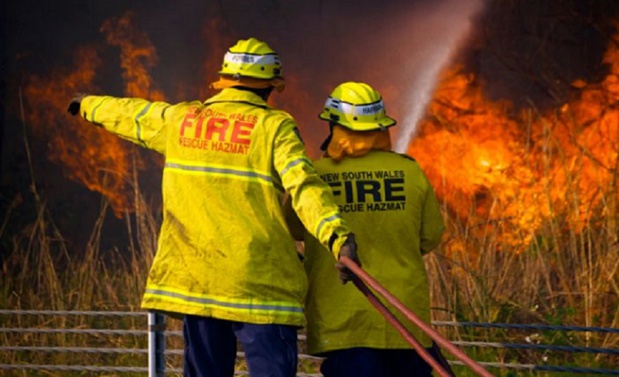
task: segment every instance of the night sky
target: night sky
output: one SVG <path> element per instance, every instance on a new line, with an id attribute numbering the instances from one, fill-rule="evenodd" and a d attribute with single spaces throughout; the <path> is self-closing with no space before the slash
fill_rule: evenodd
<path id="1" fill-rule="evenodd" d="M 117 50 L 106 43 L 100 28 L 104 21 L 132 10 L 134 27 L 144 32 L 157 50 L 158 61 L 149 73 L 170 102 L 195 99 L 205 92 L 204 87 L 216 77 L 215 72 L 205 72 L 205 61 L 220 63 L 223 52 L 209 44 L 216 41 L 223 46 L 230 46 L 238 39 L 253 36 L 267 41 L 280 55 L 290 86 L 280 96 L 305 99 L 303 107 L 281 100 L 282 106 L 292 111 L 312 149 L 327 133 L 316 118 L 330 89 L 346 79 L 382 83 L 388 111 L 402 118 L 407 102 L 402 97 L 416 82 L 415 72 L 421 72 L 434 62 L 427 51 L 459 38 L 446 65 L 460 63 L 481 82 L 489 99 L 508 99 L 519 107 L 533 103 L 542 108 L 556 107 L 574 94 L 571 82 L 581 78 L 594 83 L 606 73 L 601 58 L 618 17 L 619 3 L 611 0 L 521 1 L 500 0 L 483 2 L 482 11 L 471 20 L 471 33 L 459 36 L 464 15 L 474 13 L 481 1 L 447 0 L 440 2 L 414 1 L 334 0 L 330 1 L 274 0 L 169 1 L 165 0 L 131 1 L 64 1 L 4 0 L 0 6 L 0 112 L 0 223 L 8 219 L 0 247 L 4 248 L 12 235 L 34 220 L 35 213 L 32 201 L 30 167 L 34 172 L 34 183 L 44 197 L 51 215 L 76 246 L 84 242 L 78 224 L 91 224 L 98 214 L 100 195 L 64 178 L 62 169 L 46 159 L 49 145 L 21 121 L 20 99 L 26 111 L 37 106 L 37 98 L 20 98 L 19 89 L 32 74 L 44 76 L 71 68 L 75 50 L 84 45 L 97 45 L 104 61 L 104 70 L 98 78 L 98 88 L 107 94 L 123 96 L 123 85 Z M 111 217 L 107 239 L 111 248 L 117 240 L 112 236 L 118 229 Z M 25 131 L 34 163 L 29 166 L 24 141 Z M 217 35 L 205 36 L 205 29 Z M 154 172 L 152 181 L 160 177 Z M 49 124 L 53 128 L 64 124 Z"/>

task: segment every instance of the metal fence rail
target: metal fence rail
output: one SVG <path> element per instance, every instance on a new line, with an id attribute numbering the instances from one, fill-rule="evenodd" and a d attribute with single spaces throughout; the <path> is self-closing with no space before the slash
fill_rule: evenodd
<path id="1" fill-rule="evenodd" d="M 165 319 L 161 314 L 140 312 L 100 311 L 0 310 L 0 370 L 61 372 L 122 373 L 162 377 L 166 375 L 182 374 L 182 331 L 167 329 Z M 503 362 L 479 360 L 484 367 L 505 370 L 536 372 L 557 372 L 579 374 L 619 375 L 619 370 L 578 365 L 550 365 L 545 362 L 530 362 L 525 358 L 540 359 L 539 354 L 550 354 L 554 352 L 574 354 L 594 354 L 617 362 L 611 368 L 619 367 L 619 349 L 592 344 L 542 344 L 538 337 L 534 342 L 527 337 L 513 335 L 517 331 L 547 332 L 553 336 L 564 336 L 570 332 L 585 332 L 589 334 L 604 334 L 607 344 L 619 344 L 618 338 L 608 338 L 619 336 L 619 328 L 610 328 L 548 325 L 542 324 L 512 324 L 434 321 L 433 325 L 450 333 L 449 337 L 457 347 L 469 349 L 494 349 L 498 352 L 524 352 L 519 363 L 505 356 Z M 304 353 L 306 337 L 299 334 L 299 366 L 298 377 L 318 377 L 322 375 L 306 371 L 316 369 L 322 359 Z M 474 331 L 498 331 L 506 337 L 495 341 L 488 341 L 489 333 L 479 334 Z M 34 325 L 32 320 L 24 320 L 23 316 L 38 316 L 40 321 Z M 244 367 L 239 367 L 234 375 L 248 375 Z M 237 352 L 237 359 L 241 365 L 245 353 Z M 515 338 L 527 339 L 525 343 L 513 342 Z M 458 361 L 449 361 L 455 367 L 463 364 Z M 93 361 L 88 362 L 88 357 L 94 357 Z M 482 336 L 483 340 L 475 339 Z"/>

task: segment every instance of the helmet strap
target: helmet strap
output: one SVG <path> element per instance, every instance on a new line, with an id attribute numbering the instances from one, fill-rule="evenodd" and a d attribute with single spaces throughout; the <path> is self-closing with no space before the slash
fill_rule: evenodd
<path id="1" fill-rule="evenodd" d="M 329 126 L 330 130 L 329 129 L 329 134 L 327 137 L 323 142 L 320 147 L 320 150 L 324 152 L 325 151 L 326 151 L 333 137 L 333 128 L 335 124 L 334 122 L 329 122 Z"/>

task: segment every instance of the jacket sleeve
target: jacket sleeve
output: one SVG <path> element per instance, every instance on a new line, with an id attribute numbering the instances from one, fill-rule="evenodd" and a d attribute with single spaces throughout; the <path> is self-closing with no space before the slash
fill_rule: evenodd
<path id="1" fill-rule="evenodd" d="M 274 167 L 278 173 L 286 190 L 289 194 L 292 207 L 307 230 L 326 247 L 333 252 L 336 260 L 341 247 L 350 231 L 349 227 L 341 216 L 339 210 L 329 186 L 325 184 L 315 171 L 312 161 L 306 156 L 304 144 L 299 137 L 294 120 L 288 118 L 280 124 L 274 142 Z"/>
<path id="2" fill-rule="evenodd" d="M 444 223 L 438 202 L 433 188 L 423 173 L 422 174 L 427 187 L 421 220 L 420 241 L 420 247 L 422 255 L 425 255 L 435 249 L 441 242 L 444 229 Z"/>
<path id="3" fill-rule="evenodd" d="M 86 96 L 81 103 L 80 113 L 85 120 L 102 127 L 114 134 L 146 148 L 165 154 L 166 138 L 165 128 L 166 124 L 166 113 L 172 106 L 163 102 L 150 102 L 146 100 L 137 98 L 117 98 L 109 96 Z"/>

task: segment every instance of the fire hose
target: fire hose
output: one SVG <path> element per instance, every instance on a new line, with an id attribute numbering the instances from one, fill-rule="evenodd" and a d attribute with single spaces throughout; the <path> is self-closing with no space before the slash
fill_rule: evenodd
<path id="1" fill-rule="evenodd" d="M 448 377 L 453 376 L 442 366 L 441 366 L 387 308 L 373 292 L 367 287 L 369 286 L 383 297 L 395 308 L 439 345 L 465 364 L 476 374 L 483 377 L 492 377 L 493 375 L 455 346 L 420 318 L 387 290 L 365 271 L 348 257 L 342 256 L 339 261 L 351 271 L 352 271 L 356 278 L 352 280 L 355 285 L 366 297 L 370 302 L 388 321 L 393 326 L 402 334 L 405 339 L 419 354 L 439 375 Z"/>
<path id="2" fill-rule="evenodd" d="M 380 300 L 356 275 L 352 280 L 355 285 L 387 320 L 392 325 L 396 328 L 408 343 L 412 345 L 417 352 L 437 373 L 440 377 L 455 377 L 452 373 L 448 372 L 445 367 L 438 363 L 429 353 L 406 328 L 387 308 Z"/>

